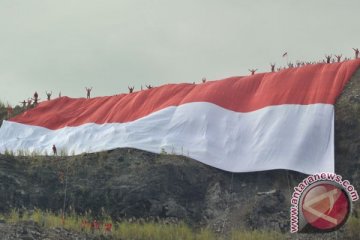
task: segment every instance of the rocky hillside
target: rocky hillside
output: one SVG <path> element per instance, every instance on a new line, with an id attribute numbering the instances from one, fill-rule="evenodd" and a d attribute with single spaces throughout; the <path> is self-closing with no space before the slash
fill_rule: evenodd
<path id="1" fill-rule="evenodd" d="M 292 188 L 303 179 L 305 175 L 290 171 L 282 170 L 248 173 L 229 173 L 205 165 L 185 157 L 162 154 L 155 154 L 133 149 L 118 149 L 110 151 L 76 156 L 49 157 L 0 155 L 0 212 L 6 212 L 13 208 L 26 209 L 38 208 L 59 211 L 65 207 L 66 211 L 75 211 L 81 214 L 87 211 L 96 216 L 106 213 L 114 219 L 144 218 L 153 219 L 161 218 L 173 222 L 182 220 L 195 227 L 209 227 L 219 234 L 226 233 L 232 228 L 261 229 L 268 229 L 284 232 L 289 232 L 289 211 Z M 349 180 L 360 192 L 360 71 L 358 71 L 346 88 L 336 105 L 335 137 L 336 141 L 336 172 Z M 336 237 L 334 232 L 326 238 Z M 354 208 L 358 208 L 357 202 Z"/>
<path id="2" fill-rule="evenodd" d="M 59 240 L 74 240 L 87 239 L 91 239 L 90 235 L 83 233 L 77 233 L 69 231 L 65 229 L 59 228 L 50 229 L 44 228 L 35 223 L 30 221 L 28 222 L 20 222 L 16 224 L 6 224 L 0 221 L 0 233 L 1 239 L 5 239 L 14 240 L 18 239 L 27 240 L 39 239 L 46 240 L 50 240 L 54 239 Z M 99 239 L 101 238 L 96 238 Z"/>

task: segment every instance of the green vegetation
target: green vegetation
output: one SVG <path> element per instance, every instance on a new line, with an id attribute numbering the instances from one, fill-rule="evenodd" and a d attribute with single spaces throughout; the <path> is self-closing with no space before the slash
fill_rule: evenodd
<path id="1" fill-rule="evenodd" d="M 29 160 L 35 160 L 38 158 L 36 157 L 44 156 L 42 155 L 48 156 L 47 150 L 46 152 L 45 150 L 45 154 L 43 154 L 39 151 L 36 150 L 30 151 L 26 149 L 27 150 L 20 149 L 16 151 L 5 149 L 4 154 L 6 156 L 11 157 L 16 156 L 29 157 Z M 61 151 L 60 154 L 60 156 L 64 157 L 68 156 L 66 152 L 65 151 Z"/>
<path id="2" fill-rule="evenodd" d="M 0 219 L 8 223 L 13 224 L 19 223 L 23 221 L 32 221 L 45 228 L 62 228 L 78 232 L 83 232 L 97 236 L 110 236 L 114 239 L 152 240 L 163 239 L 175 240 L 179 239 L 188 240 L 211 240 L 220 239 L 218 240 L 229 239 L 234 240 L 243 239 L 258 240 L 263 239 L 278 240 L 285 239 L 285 235 L 276 232 L 268 231 L 257 231 L 235 230 L 231 232 L 229 236 L 220 236 L 208 229 L 194 230 L 184 223 L 169 224 L 164 222 L 160 222 L 148 221 L 150 222 L 139 221 L 127 222 L 129 221 L 113 222 L 109 216 L 105 215 L 100 218 L 98 228 L 91 224 L 93 220 L 90 216 L 90 214 L 80 215 L 73 213 L 66 215 L 64 219 L 61 214 L 56 214 L 49 211 L 44 211 L 37 209 L 30 211 L 19 211 L 14 209 L 5 215 L 0 215 Z M 106 224 L 111 225 L 111 230 L 106 228 Z"/>
<path id="3" fill-rule="evenodd" d="M 348 239 L 360 239 L 360 219 L 355 217 L 351 216 L 348 220 L 345 226 L 345 234 Z"/>
<path id="4" fill-rule="evenodd" d="M 234 240 L 240 240 L 244 239 L 251 240 L 260 240 L 264 239 L 271 240 L 279 240 L 286 239 L 284 234 L 279 233 L 274 231 L 270 231 L 256 230 L 252 231 L 244 230 L 235 230 L 231 232 L 230 237 L 229 239 Z"/>
<path id="5" fill-rule="evenodd" d="M 0 99 L 0 128 L 2 124 L 2 121 L 7 119 L 8 118 L 7 113 L 7 104 L 3 103 Z M 21 107 L 17 105 L 13 108 L 13 112 L 12 115 L 13 117 L 17 115 L 22 113 L 25 109 L 24 109 Z"/>
<path id="6" fill-rule="evenodd" d="M 5 105 L 1 100 L 0 102 L 0 128 L 2 124 L 2 122 L 5 118 L 6 120 L 7 115 L 7 111 Z"/>

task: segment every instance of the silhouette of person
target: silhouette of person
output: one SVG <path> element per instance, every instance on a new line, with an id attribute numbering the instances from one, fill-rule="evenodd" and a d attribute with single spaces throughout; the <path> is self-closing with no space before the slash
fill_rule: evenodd
<path id="1" fill-rule="evenodd" d="M 275 72 L 275 64 L 270 64 L 271 68 L 271 72 Z"/>
<path id="2" fill-rule="evenodd" d="M 356 60 L 359 56 L 359 49 L 357 48 L 353 48 L 353 49 L 355 52 L 355 58 Z"/>
<path id="3" fill-rule="evenodd" d="M 342 55 L 335 55 L 336 59 L 337 57 L 337 62 L 341 62 L 341 59 Z"/>
<path id="4" fill-rule="evenodd" d="M 331 63 L 331 55 L 325 55 L 326 59 L 326 63 Z"/>
<path id="5" fill-rule="evenodd" d="M 135 86 L 131 87 L 129 87 L 128 85 L 129 93 L 133 93 L 134 87 Z"/>
<path id="6" fill-rule="evenodd" d="M 147 89 L 151 89 L 154 88 L 150 85 L 146 85 Z"/>
<path id="7" fill-rule="evenodd" d="M 205 83 L 206 82 L 206 78 L 204 76 L 202 79 L 202 83 Z"/>
<path id="8" fill-rule="evenodd" d="M 57 149 L 55 145 L 53 145 L 52 148 L 54 156 L 57 156 Z"/>
<path id="9" fill-rule="evenodd" d="M 52 90 L 51 93 L 48 93 L 46 90 L 47 100 L 50 101 L 51 100 Z"/>
<path id="10" fill-rule="evenodd" d="M 93 87 L 89 88 L 85 87 L 85 88 L 87 92 L 87 97 L 89 100 L 90 96 L 90 95 L 92 88 Z"/>
<path id="11" fill-rule="evenodd" d="M 59 98 L 61 98 L 61 90 L 59 93 Z"/>
<path id="12" fill-rule="evenodd" d="M 251 72 L 251 76 L 252 74 L 253 76 L 258 69 L 249 69 L 249 71 Z"/>
<path id="13" fill-rule="evenodd" d="M 33 101 L 34 99 L 34 105 L 36 106 L 38 104 L 38 100 L 41 100 L 38 98 L 38 94 L 35 90 Z"/>

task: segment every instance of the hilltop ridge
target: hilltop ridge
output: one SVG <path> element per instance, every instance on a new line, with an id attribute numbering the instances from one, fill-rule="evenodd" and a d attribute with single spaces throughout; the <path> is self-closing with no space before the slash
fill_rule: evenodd
<path id="1" fill-rule="evenodd" d="M 247 173 L 230 173 L 213 168 L 184 157 L 174 156 L 165 152 L 158 154 L 132 149 L 116 149 L 110 151 L 74 156 L 22 156 L 0 155 L 0 188 L 3 193 L 0 197 L 0 212 L 4 213 L 14 208 L 23 209 L 39 208 L 44 210 L 49 209 L 56 212 L 63 208 L 65 191 L 63 182 L 59 181 L 59 174 L 66 174 L 68 181 L 67 196 L 65 202 L 67 211 L 74 210 L 80 214 L 90 210 L 95 217 L 105 210 L 113 219 L 145 218 L 156 218 L 167 219 L 171 222 L 184 221 L 196 227 L 208 227 L 218 233 L 225 233 L 234 228 L 257 229 L 268 229 L 286 233 L 289 228 L 289 209 L 292 190 L 306 175 L 295 172 L 282 170 Z M 347 85 L 335 106 L 335 165 L 336 172 L 350 181 L 358 189 L 360 185 L 360 134 L 360 71 L 358 70 Z M 330 233 L 323 238 L 336 239 L 335 233 Z M 359 204 L 355 201 L 354 207 L 358 212 Z M 301 239 L 308 238 L 304 235 Z"/>

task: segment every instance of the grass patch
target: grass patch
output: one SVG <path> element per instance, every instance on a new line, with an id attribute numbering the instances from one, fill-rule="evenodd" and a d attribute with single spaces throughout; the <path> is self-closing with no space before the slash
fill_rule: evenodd
<path id="1" fill-rule="evenodd" d="M 186 240 L 220 240 L 229 239 L 234 240 L 243 239 L 258 240 L 262 239 L 277 240 L 285 239 L 285 236 L 280 233 L 269 231 L 257 231 L 233 230 L 229 236 L 223 236 L 217 235 L 209 229 L 205 228 L 194 230 L 186 224 L 182 222 L 171 224 L 164 222 L 157 222 L 151 221 L 147 222 L 141 221 L 130 222 L 126 221 L 118 222 L 113 222 L 111 218 L 107 215 L 101 216 L 101 219 L 93 219 L 90 214 L 78 215 L 74 212 L 65 215 L 64 219 L 61 213 L 57 214 L 50 211 L 43 211 L 39 209 L 28 211 L 19 211 L 14 209 L 5 215 L 0 215 L 0 220 L 13 224 L 19 223 L 22 221 L 33 221 L 45 228 L 62 228 L 76 232 L 81 232 L 90 234 L 96 236 L 110 236 L 114 239 L 150 240 L 164 239 L 165 240 L 175 240 L 179 239 Z"/>
<path id="2" fill-rule="evenodd" d="M 279 240 L 286 239 L 285 235 L 282 234 L 278 232 L 272 231 L 252 230 L 254 231 L 244 230 L 233 230 L 230 235 L 230 240 L 241 240 L 245 239 L 250 240 L 264 240 L 262 239 L 271 240 Z"/>

